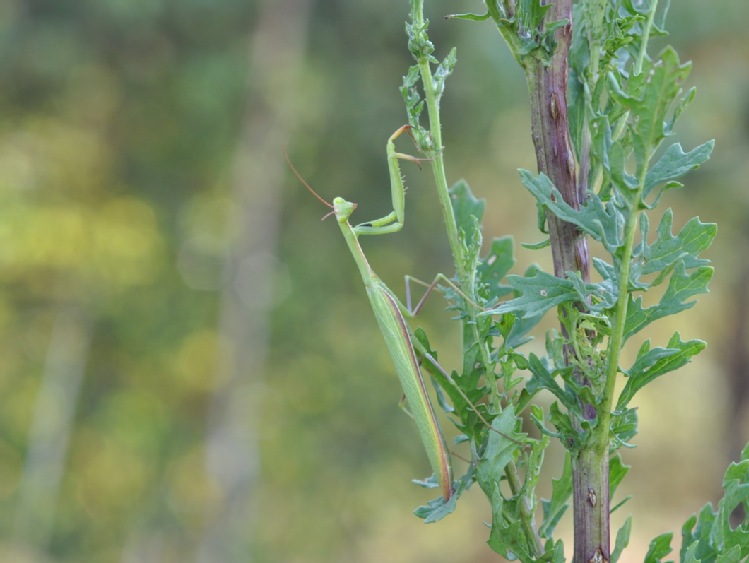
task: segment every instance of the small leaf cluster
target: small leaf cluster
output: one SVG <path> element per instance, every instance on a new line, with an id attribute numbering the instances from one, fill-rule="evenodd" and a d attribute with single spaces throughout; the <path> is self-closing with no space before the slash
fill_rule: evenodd
<path id="1" fill-rule="evenodd" d="M 538 60 L 547 65 L 556 47 L 556 42 L 554 35 L 556 30 L 570 23 L 568 20 L 544 21 L 552 5 L 538 0 L 519 0 L 515 2 L 507 0 L 484 0 L 488 11 L 482 15 L 470 13 L 454 14 L 447 17 L 454 18 L 481 21 L 491 18 L 506 41 L 514 58 L 522 67 L 526 67 L 531 61 Z"/>
<path id="2" fill-rule="evenodd" d="M 424 85 L 425 95 L 432 105 L 431 112 L 435 111 L 438 106 L 444 92 L 446 79 L 452 73 L 456 63 L 456 48 L 452 49 L 442 62 L 438 61 L 433 55 L 434 47 L 427 34 L 429 21 L 421 18 L 412 18 L 411 22 L 406 22 L 406 33 L 408 37 L 408 48 L 417 64 L 410 67 L 408 72 L 403 78 L 401 92 L 407 111 L 408 122 L 412 127 L 412 134 L 420 150 L 429 158 L 434 156 L 442 148 L 434 146 L 433 138 L 420 122 L 420 116 L 425 106 L 425 101 L 418 89 L 418 85 L 421 80 L 426 81 Z M 412 0 L 412 13 L 419 12 L 415 7 L 416 1 Z M 433 72 L 432 65 L 437 65 Z"/>

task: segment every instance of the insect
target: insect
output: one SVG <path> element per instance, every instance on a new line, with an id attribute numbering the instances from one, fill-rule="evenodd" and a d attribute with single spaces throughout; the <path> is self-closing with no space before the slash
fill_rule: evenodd
<path id="1" fill-rule="evenodd" d="M 445 501 L 449 500 L 453 494 L 452 481 L 452 468 L 446 442 L 427 393 L 426 386 L 420 370 L 410 331 L 403 314 L 414 315 L 405 307 L 375 273 L 367 260 L 358 240 L 360 235 L 375 235 L 398 232 L 403 227 L 405 206 L 405 189 L 399 166 L 399 159 L 411 160 L 418 163 L 419 159 L 413 156 L 396 152 L 395 141 L 404 132 L 410 132 L 411 125 L 404 125 L 394 132 L 387 141 L 386 148 L 390 179 L 393 211 L 384 217 L 354 226 L 350 225 L 349 218 L 358 205 L 336 196 L 331 204 L 318 195 L 307 183 L 287 158 L 287 162 L 296 176 L 314 196 L 333 210 L 326 216 L 334 215 L 361 275 L 376 319 L 400 381 L 411 414 L 416 424 L 431 466 L 439 484 Z"/>

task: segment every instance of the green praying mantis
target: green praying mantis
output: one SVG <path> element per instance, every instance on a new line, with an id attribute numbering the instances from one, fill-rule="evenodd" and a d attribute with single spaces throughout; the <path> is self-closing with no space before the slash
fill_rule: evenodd
<path id="1" fill-rule="evenodd" d="M 358 205 L 337 196 L 331 204 L 318 195 L 307 183 L 289 161 L 289 165 L 297 177 L 315 197 L 332 209 L 334 215 L 359 270 L 376 319 L 399 378 L 411 415 L 416 424 L 433 471 L 446 501 L 452 496 L 452 468 L 446 442 L 429 398 L 424 380 L 421 373 L 410 330 L 403 315 L 413 316 L 417 313 L 423 300 L 417 305 L 413 312 L 403 305 L 372 269 L 358 241 L 359 235 L 375 235 L 398 232 L 404 225 L 405 199 L 405 188 L 399 165 L 399 158 L 416 162 L 421 160 L 413 156 L 396 152 L 395 141 L 403 132 L 410 132 L 411 125 L 403 125 L 387 140 L 386 149 L 390 179 L 393 211 L 384 217 L 354 226 L 350 225 L 349 218 Z"/>
<path id="2" fill-rule="evenodd" d="M 479 307 L 443 274 L 437 274 L 432 284 L 424 284 L 428 289 L 414 308 L 410 310 L 410 295 L 407 301 L 409 306 L 404 306 L 375 273 L 367 260 L 358 240 L 359 235 L 376 235 L 396 232 L 402 229 L 404 222 L 405 200 L 405 188 L 398 161 L 402 159 L 418 163 L 422 159 L 395 151 L 395 140 L 405 132 L 410 133 L 411 125 L 404 125 L 394 132 L 387 141 L 386 148 L 390 179 L 393 211 L 384 217 L 354 226 L 350 225 L 349 218 L 358 205 L 336 196 L 331 205 L 311 188 L 287 157 L 287 161 L 294 174 L 317 199 L 333 210 L 323 218 L 334 215 L 360 272 L 376 319 L 399 378 L 411 416 L 415 421 L 432 469 L 441 489 L 445 501 L 449 501 L 453 493 L 452 468 L 445 440 L 430 400 L 415 351 L 415 346 L 424 358 L 443 374 L 444 380 L 449 381 L 488 428 L 516 444 L 520 442 L 494 429 L 448 374 L 413 336 L 404 316 L 413 317 L 418 313 L 429 295 L 439 281 L 443 281 L 474 306 Z"/>

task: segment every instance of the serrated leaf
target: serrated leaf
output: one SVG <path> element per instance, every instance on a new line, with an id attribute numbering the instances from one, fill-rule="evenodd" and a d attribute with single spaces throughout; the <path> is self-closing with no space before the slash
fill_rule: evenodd
<path id="1" fill-rule="evenodd" d="M 618 399 L 616 410 L 624 409 L 637 392 L 643 387 L 661 375 L 677 369 L 689 362 L 692 357 L 704 349 L 706 344 L 701 340 L 681 341 L 679 332 L 676 332 L 669 342 L 667 348 L 658 347 L 651 350 L 648 347 L 649 341 L 642 347 L 633 366 L 624 373 L 628 375 L 627 382 Z"/>
<path id="2" fill-rule="evenodd" d="M 536 271 L 529 277 L 513 275 L 507 277 L 508 284 L 521 295 L 513 299 L 505 302 L 498 307 L 483 314 L 493 314 L 512 313 L 522 318 L 536 318 L 542 316 L 550 309 L 566 302 L 574 302 L 578 300 L 579 296 L 572 282 L 541 271 Z"/>
<path id="3" fill-rule="evenodd" d="M 684 261 L 680 260 L 675 267 L 670 279 L 668 287 L 658 304 L 648 308 L 642 308 L 642 299 L 630 297 L 624 331 L 624 341 L 654 321 L 663 317 L 681 312 L 693 306 L 695 302 L 686 300 L 696 295 L 707 292 L 707 286 L 713 274 L 713 268 L 708 266 L 702 266 L 698 268 L 691 274 L 686 274 Z"/>
<path id="4" fill-rule="evenodd" d="M 543 561 L 549 561 L 549 563 L 565 563 L 564 545 L 561 539 L 554 542 L 550 547 L 548 542 L 546 546 L 546 550 L 543 556 Z"/>
<path id="5" fill-rule="evenodd" d="M 616 299 L 616 287 L 608 280 L 598 283 L 583 283 L 577 273 L 567 272 L 568 278 L 563 279 L 539 270 L 534 270 L 524 276 L 511 275 L 507 277 L 507 283 L 518 296 L 502 303 L 496 308 L 481 312 L 479 316 L 512 313 L 522 320 L 531 320 L 534 325 L 550 309 L 566 303 L 586 303 L 591 311 L 600 311 L 614 306 Z"/>
<path id="6" fill-rule="evenodd" d="M 649 548 L 644 560 L 644 563 L 662 563 L 662 558 L 668 555 L 672 551 L 670 543 L 674 534 L 670 533 L 665 533 L 658 536 L 650 542 Z"/>
<path id="7" fill-rule="evenodd" d="M 630 468 L 630 467 L 623 463 L 620 455 L 616 454 L 611 457 L 609 465 L 609 494 L 610 498 L 613 498 L 619 485 L 627 474 Z"/>
<path id="8" fill-rule="evenodd" d="M 570 451 L 578 451 L 582 445 L 587 440 L 590 433 L 589 429 L 585 427 L 581 428 L 573 423 L 572 419 L 569 412 L 562 412 L 555 400 L 550 406 L 549 411 L 549 420 L 557 429 L 561 435 L 560 441 L 565 448 Z M 579 423 L 582 417 L 576 417 Z"/>
<path id="9" fill-rule="evenodd" d="M 686 549 L 683 548 L 680 560 L 681 563 L 701 563 L 702 560 L 697 558 L 696 555 L 698 544 L 691 544 L 690 546 L 686 546 Z"/>
<path id="10" fill-rule="evenodd" d="M 629 146 L 625 147 L 621 139 L 611 143 L 608 151 L 609 173 L 611 182 L 625 193 L 630 194 L 634 194 L 638 186 L 637 178 L 628 173 L 626 167 L 627 160 L 630 153 Z M 629 188 L 629 192 L 625 192 L 625 188 Z"/>
<path id="11" fill-rule="evenodd" d="M 689 546 L 695 545 L 694 554 L 700 560 L 711 560 L 715 558 L 717 551 L 713 545 L 712 532 L 715 521 L 715 514 L 712 509 L 712 505 L 708 502 L 701 510 L 698 516 L 693 514 L 685 523 L 682 528 L 682 553 L 684 553 Z"/>
<path id="12" fill-rule="evenodd" d="M 643 191 L 643 198 L 647 198 L 652 189 L 662 183 L 667 183 L 676 180 L 692 170 L 698 167 L 709 158 L 714 147 L 715 141 L 711 140 L 684 154 L 681 143 L 673 143 L 653 166 L 648 170 Z"/>
<path id="13" fill-rule="evenodd" d="M 473 240 L 477 237 L 476 229 L 483 219 L 486 204 L 485 200 L 476 198 L 472 193 L 468 184 L 465 180 L 460 179 L 449 189 L 449 193 L 454 215 L 458 229 L 464 231 L 466 240 Z"/>
<path id="14" fill-rule="evenodd" d="M 523 561 L 532 559 L 532 555 L 527 547 L 521 518 L 514 513 L 518 512 L 514 507 L 512 502 L 506 500 L 501 494 L 498 483 L 494 483 L 491 493 L 486 493 L 492 508 L 492 523 L 490 535 L 487 543 L 492 550 L 506 558 L 517 558 Z M 509 518 L 506 513 L 512 514 Z"/>
<path id="15" fill-rule="evenodd" d="M 713 535 L 717 543 L 723 546 L 722 553 L 732 553 L 739 558 L 734 561 L 742 560 L 749 555 L 749 521 L 745 519 L 737 528 L 731 528 L 730 517 L 737 506 L 742 505 L 746 511 L 749 506 L 749 459 L 744 458 L 739 462 L 730 464 L 724 476 L 723 481 L 724 496 L 719 502 L 716 518 L 718 525 L 717 534 L 715 529 Z"/>
<path id="16" fill-rule="evenodd" d="M 511 288 L 501 283 L 503 279 L 509 272 L 515 264 L 514 251 L 514 239 L 510 236 L 493 239 L 487 255 L 481 259 L 477 269 L 478 280 L 485 288 L 487 292 L 487 297 L 489 300 L 498 299 L 513 291 Z"/>
<path id="17" fill-rule="evenodd" d="M 545 539 L 551 539 L 554 531 L 559 522 L 569 506 L 568 501 L 572 493 L 572 469 L 569 452 L 565 456 L 562 474 L 559 479 L 552 479 L 552 492 L 551 499 L 542 499 L 543 520 L 539 528 L 539 535 Z"/>
<path id="18" fill-rule="evenodd" d="M 561 387 L 555 380 L 554 376 L 534 353 L 528 355 L 528 369 L 532 372 L 532 376 L 526 385 L 527 390 L 531 395 L 535 395 L 540 389 L 545 389 L 549 391 L 557 397 L 567 409 L 572 409 L 576 408 L 577 402 L 577 397 L 570 391 Z"/>
<path id="19" fill-rule="evenodd" d="M 741 460 L 736 463 L 731 463 L 726 471 L 723 481 L 724 496 L 719 500 L 717 510 L 713 511 L 711 503 L 707 503 L 697 515 L 692 515 L 682 527 L 682 540 L 681 561 L 711 561 L 732 562 L 745 561 L 749 555 L 749 520 L 746 519 L 733 529 L 729 518 L 736 507 L 742 504 L 746 510 L 749 505 L 749 445 L 742 453 Z"/>
<path id="20" fill-rule="evenodd" d="M 516 16 L 523 30 L 534 31 L 540 27 L 543 21 L 545 15 L 552 6 L 548 4 L 544 4 L 539 0 L 520 0 L 517 6 Z"/>
<path id="21" fill-rule="evenodd" d="M 513 461 L 516 450 L 520 447 L 519 442 L 513 440 L 523 437 L 515 432 L 516 418 L 513 405 L 509 405 L 505 410 L 492 421 L 492 430 L 488 435 L 487 447 L 477 466 L 476 475 L 477 481 L 488 497 L 493 490 L 494 485 L 498 483 L 503 476 L 506 466 Z"/>
<path id="22" fill-rule="evenodd" d="M 439 497 L 414 510 L 414 514 L 419 518 L 423 519 L 425 524 L 433 523 L 442 519 L 454 511 L 456 507 L 458 495 L 453 494 L 449 500 L 445 500 L 443 497 Z M 424 487 L 431 488 L 431 482 L 427 480 L 420 481 L 415 479 L 413 482 Z M 435 479 L 434 485 L 438 486 Z"/>
<path id="23" fill-rule="evenodd" d="M 741 550 L 739 546 L 733 546 L 733 547 L 717 555 L 716 563 L 739 563 L 743 562 L 746 563 L 746 560 L 742 556 Z"/>
<path id="24" fill-rule="evenodd" d="M 611 554 L 610 563 L 617 563 L 621 554 L 628 544 L 632 526 L 632 517 L 630 516 L 618 531 L 616 536 L 615 547 Z"/>
<path id="25" fill-rule="evenodd" d="M 518 169 L 523 184 L 528 189 L 541 205 L 545 206 L 554 215 L 567 222 L 575 225 L 595 240 L 600 241 L 612 254 L 622 243 L 623 216 L 612 205 L 604 205 L 597 195 L 591 193 L 583 206 L 578 211 L 565 202 L 561 194 L 548 177 L 543 173 L 535 175 L 525 169 Z"/>
<path id="26" fill-rule="evenodd" d="M 717 232 L 717 226 L 713 223 L 702 223 L 697 216 L 691 219 L 675 237 L 671 232 L 673 220 L 673 212 L 669 207 L 662 217 L 657 230 L 657 238 L 653 243 L 645 248 L 642 256 L 644 263 L 640 269 L 641 274 L 646 275 L 664 270 L 682 258 L 685 269 L 691 269 L 708 264 L 708 260 L 698 258 L 699 254 L 710 246 Z"/>
<path id="27" fill-rule="evenodd" d="M 612 446 L 615 450 L 621 447 L 631 448 L 635 446 L 630 444 L 630 440 L 637 434 L 637 415 L 635 409 L 626 409 L 623 411 L 617 411 L 612 416 L 610 425 L 611 431 L 611 438 Z"/>
<path id="28" fill-rule="evenodd" d="M 492 508 L 492 527 L 488 543 L 493 550 L 506 556 L 511 552 L 521 557 L 530 555 L 519 515 L 519 506 L 517 498 L 505 499 L 499 487 L 500 481 L 504 476 L 506 466 L 514 460 L 515 452 L 522 446 L 508 438 L 525 438 L 515 432 L 516 418 L 513 406 L 508 406 L 492 423 L 493 432 L 489 432 L 486 450 L 478 463 L 475 478 L 490 501 Z"/>
<path id="29" fill-rule="evenodd" d="M 610 80 L 611 94 L 615 100 L 630 110 L 632 139 L 635 157 L 637 161 L 638 175 L 647 165 L 652 154 L 665 136 L 669 134 L 672 123 L 688 102 L 689 94 L 679 101 L 677 99 L 681 91 L 681 84 L 689 74 L 691 67 L 690 63 L 681 64 L 677 52 L 671 47 L 666 47 L 654 63 L 646 60 L 640 75 L 630 76 L 624 90 L 615 78 Z M 677 105 L 670 123 L 667 117 L 668 111 L 677 101 Z"/>
<path id="30" fill-rule="evenodd" d="M 447 501 L 441 496 L 414 510 L 414 515 L 424 520 L 426 524 L 437 522 L 454 511 L 458 500 L 464 492 L 468 490 L 474 481 L 474 465 L 469 465 L 467 472 L 459 479 L 454 482 L 454 492 L 450 499 Z M 421 481 L 413 481 L 419 485 L 428 488 L 439 487 L 436 479 Z"/>
<path id="31" fill-rule="evenodd" d="M 453 47 L 443 61 L 439 63 L 434 72 L 432 77 L 435 96 L 438 103 L 444 91 L 445 83 L 446 78 L 453 72 L 456 62 L 456 48 Z"/>

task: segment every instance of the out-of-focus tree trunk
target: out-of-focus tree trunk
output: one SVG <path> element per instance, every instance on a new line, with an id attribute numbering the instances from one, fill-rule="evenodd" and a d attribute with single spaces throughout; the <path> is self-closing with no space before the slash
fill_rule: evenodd
<path id="1" fill-rule="evenodd" d="M 64 470 L 69 439 L 80 388 L 87 363 L 92 335 L 91 319 L 79 305 L 66 305 L 58 312 L 52 332 L 46 358 L 42 382 L 36 401 L 29 437 L 27 454 L 15 512 L 14 535 L 16 541 L 44 548 L 48 542 L 54 519 L 60 483 Z"/>
<path id="2" fill-rule="evenodd" d="M 238 233 L 230 246 L 225 263 L 226 281 L 222 296 L 219 331 L 222 350 L 218 367 L 220 377 L 209 411 L 206 460 L 208 474 L 219 490 L 220 500 L 207 517 L 206 528 L 197 548 L 196 560 L 202 563 L 246 562 L 250 559 L 253 522 L 258 513 L 251 493 L 258 488 L 258 455 L 256 427 L 263 385 L 263 372 L 267 346 L 269 313 L 272 306 L 280 187 L 284 173 L 283 144 L 291 135 L 295 120 L 295 101 L 306 42 L 306 32 L 309 6 L 307 0 L 265 0 L 259 10 L 259 17 L 251 40 L 249 62 L 250 98 L 238 146 L 233 182 L 233 203 L 236 210 L 229 232 Z"/>

